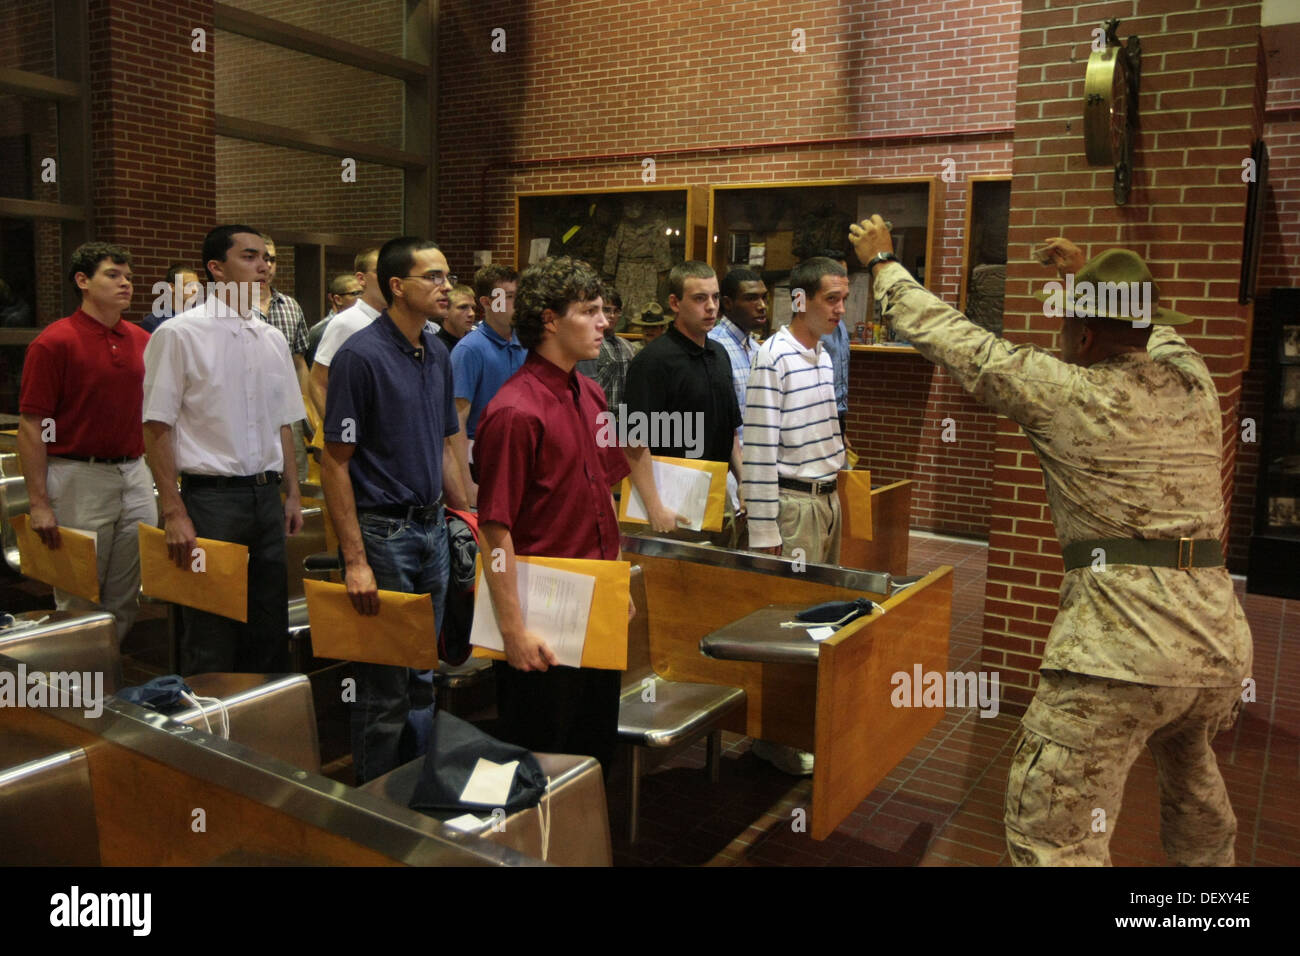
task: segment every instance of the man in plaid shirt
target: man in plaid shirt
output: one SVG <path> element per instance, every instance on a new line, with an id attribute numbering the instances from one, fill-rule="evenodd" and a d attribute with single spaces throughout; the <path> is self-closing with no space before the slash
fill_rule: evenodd
<path id="1" fill-rule="evenodd" d="M 605 332 L 599 355 L 596 359 L 579 361 L 576 366 L 577 370 L 595 380 L 605 393 L 608 411 L 617 417 L 622 403 L 628 367 L 635 353 L 630 344 L 613 331 L 618 322 L 617 313 L 621 312 L 621 297 L 617 291 L 609 290 L 609 308 L 605 309 L 610 322 Z"/>
<path id="2" fill-rule="evenodd" d="M 268 267 L 268 281 L 261 286 L 260 311 L 266 322 L 281 332 L 289 346 L 301 392 L 308 395 L 308 370 L 305 357 L 308 347 L 308 335 L 304 312 L 295 299 L 273 288 L 273 283 L 276 272 L 276 250 L 274 242 L 269 235 L 261 234 L 266 246 Z M 304 422 L 300 421 L 293 424 L 295 456 L 299 480 L 306 481 L 307 455 L 304 437 Z"/>

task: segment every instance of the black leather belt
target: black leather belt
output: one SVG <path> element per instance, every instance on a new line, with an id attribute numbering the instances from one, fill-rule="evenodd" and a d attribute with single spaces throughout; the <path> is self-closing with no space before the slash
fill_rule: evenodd
<path id="1" fill-rule="evenodd" d="M 815 495 L 822 495 L 834 493 L 837 488 L 837 477 L 812 482 L 786 477 L 778 477 L 778 487 L 803 492 Z"/>
<path id="2" fill-rule="evenodd" d="M 51 456 L 81 462 L 117 465 L 129 463 L 139 460 L 139 456 L 108 457 L 94 456 L 85 456 L 60 453 Z"/>
<path id="3" fill-rule="evenodd" d="M 182 485 L 192 487 L 236 487 L 247 486 L 278 485 L 281 481 L 281 472 L 267 471 L 258 474 L 247 476 L 220 476 L 184 473 L 181 476 Z"/>
<path id="4" fill-rule="evenodd" d="M 1092 566 L 1098 558 L 1106 564 L 1177 568 L 1182 569 L 1225 566 L 1221 544 L 1218 539 L 1093 539 L 1075 542 L 1062 548 L 1066 571 Z"/>
<path id="5" fill-rule="evenodd" d="M 408 521 L 428 521 L 437 518 L 442 505 L 442 497 L 440 496 L 434 504 L 425 506 L 404 506 L 398 505 L 358 508 L 358 514 L 369 514 Z"/>

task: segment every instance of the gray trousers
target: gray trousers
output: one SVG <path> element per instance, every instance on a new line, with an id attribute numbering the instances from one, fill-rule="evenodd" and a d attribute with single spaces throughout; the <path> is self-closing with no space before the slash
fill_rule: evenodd
<path id="1" fill-rule="evenodd" d="M 151 474 L 143 458 L 127 464 L 89 463 L 51 456 L 48 460 L 46 483 L 52 509 L 60 527 L 95 533 L 100 596 L 100 604 L 54 589 L 56 605 L 60 610 L 83 610 L 101 607 L 114 614 L 119 644 L 129 631 L 138 612 L 140 573 L 138 525 L 142 522 L 152 526 L 157 524 L 157 511 Z"/>

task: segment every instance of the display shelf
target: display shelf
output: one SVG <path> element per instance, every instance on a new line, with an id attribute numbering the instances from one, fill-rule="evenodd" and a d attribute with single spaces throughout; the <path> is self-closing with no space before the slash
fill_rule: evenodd
<path id="1" fill-rule="evenodd" d="M 873 345 L 851 343 L 850 348 L 851 352 L 857 352 L 883 354 L 921 355 L 919 351 L 911 345 Z"/>

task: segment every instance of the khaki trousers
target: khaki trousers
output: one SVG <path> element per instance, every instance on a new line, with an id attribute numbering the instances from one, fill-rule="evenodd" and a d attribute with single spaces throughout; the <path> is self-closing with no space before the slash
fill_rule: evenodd
<path id="1" fill-rule="evenodd" d="M 1010 770 L 1005 805 L 1007 845 L 1014 865 L 1109 865 L 1109 840 L 1117 821 L 1127 775 L 1144 745 L 1151 749 L 1158 770 L 1161 811 L 1161 842 L 1172 864 L 1207 866 L 1233 866 L 1236 822 L 1211 744 L 1214 735 L 1233 724 L 1242 704 L 1240 686 L 1198 688 L 1149 686 L 1045 669 L 1037 693 L 1024 717 Z"/>
<path id="2" fill-rule="evenodd" d="M 138 523 L 157 525 L 157 512 L 151 474 L 143 458 L 127 464 L 90 463 L 50 456 L 47 466 L 47 493 L 59 526 L 95 533 L 100 595 L 100 604 L 54 589 L 56 605 L 60 610 L 83 610 L 101 607 L 115 616 L 119 644 L 129 630 L 138 612 L 140 577 Z"/>
<path id="3" fill-rule="evenodd" d="M 829 494 L 817 495 L 781 487 L 779 494 L 778 528 L 782 539 L 782 557 L 801 559 L 808 563 L 838 565 L 841 551 L 842 523 L 838 494 L 833 491 Z M 801 554 L 796 554 L 796 549 L 800 549 Z"/>

